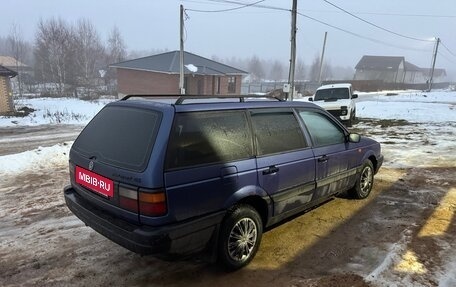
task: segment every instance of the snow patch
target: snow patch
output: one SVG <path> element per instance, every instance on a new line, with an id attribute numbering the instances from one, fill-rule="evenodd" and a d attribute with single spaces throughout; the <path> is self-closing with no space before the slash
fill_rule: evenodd
<path id="1" fill-rule="evenodd" d="M 58 144 L 50 147 L 40 147 L 36 149 L 16 154 L 0 156 L 0 178 L 12 174 L 16 174 L 28 171 L 38 170 L 42 169 L 47 170 L 53 169 L 57 166 L 68 165 L 68 156 L 72 141 L 67 143 Z"/>
<path id="2" fill-rule="evenodd" d="M 189 65 L 185 65 L 185 66 L 190 72 L 195 73 L 199 70 L 198 69 L 195 65 L 191 64 L 187 64 Z"/>
<path id="3" fill-rule="evenodd" d="M 441 273 L 444 273 L 440 276 L 439 281 L 439 287 L 452 287 L 456 286 L 456 261 L 454 261 L 447 263 L 444 267 L 444 271 Z"/>
<path id="4" fill-rule="evenodd" d="M 0 116 L 0 127 L 17 126 L 31 126 L 47 124 L 67 124 L 86 125 L 105 105 L 114 100 L 108 99 L 103 99 L 92 101 L 85 101 L 73 98 L 34 98 L 32 99 L 21 99 L 15 100 L 16 108 L 25 107 L 34 109 L 35 111 L 24 117 L 10 117 Z"/>
<path id="5" fill-rule="evenodd" d="M 402 234 L 402 238 L 396 243 L 392 244 L 387 255 L 381 264 L 375 269 L 366 277 L 366 281 L 374 282 L 379 280 L 383 272 L 388 271 L 395 264 L 400 261 L 400 254 L 404 253 L 408 243 L 410 242 L 410 236 L 411 230 L 404 230 L 406 231 Z M 389 286 L 395 286 L 394 284 Z"/>

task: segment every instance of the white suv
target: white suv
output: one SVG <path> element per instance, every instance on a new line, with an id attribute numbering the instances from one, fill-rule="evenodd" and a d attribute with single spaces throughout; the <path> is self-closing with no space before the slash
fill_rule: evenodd
<path id="1" fill-rule="evenodd" d="M 352 85 L 348 83 L 341 84 L 336 84 L 324 85 L 320 87 L 316 90 L 315 95 L 308 99 L 311 101 L 320 106 L 337 118 L 347 126 L 351 126 L 353 123 L 356 116 L 356 107 L 355 103 L 353 99 L 358 98 L 358 95 L 352 93 Z"/>

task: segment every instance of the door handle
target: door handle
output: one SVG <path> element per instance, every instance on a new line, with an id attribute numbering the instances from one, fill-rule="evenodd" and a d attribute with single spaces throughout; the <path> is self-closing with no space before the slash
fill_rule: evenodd
<path id="1" fill-rule="evenodd" d="M 318 158 L 318 162 L 323 162 L 321 163 L 326 162 L 327 162 L 329 158 L 328 156 L 324 155 L 322 157 Z"/>
<path id="2" fill-rule="evenodd" d="M 262 172 L 264 176 L 265 175 L 276 173 L 279 171 L 279 168 L 275 166 L 271 166 L 266 170 L 265 170 Z"/>

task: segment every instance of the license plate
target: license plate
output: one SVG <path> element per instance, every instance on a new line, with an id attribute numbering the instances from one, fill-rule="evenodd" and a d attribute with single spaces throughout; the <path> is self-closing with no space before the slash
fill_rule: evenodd
<path id="1" fill-rule="evenodd" d="M 75 179 L 77 183 L 87 188 L 96 193 L 108 198 L 113 198 L 113 193 L 114 185 L 112 180 L 102 176 L 80 167 L 76 165 L 75 174 Z"/>

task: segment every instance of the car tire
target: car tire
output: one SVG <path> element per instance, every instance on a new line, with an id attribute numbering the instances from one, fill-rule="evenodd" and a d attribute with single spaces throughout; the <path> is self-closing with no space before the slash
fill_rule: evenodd
<path id="1" fill-rule="evenodd" d="M 259 247 L 261 241 L 263 228 L 261 219 L 257 211 L 249 205 L 242 204 L 233 207 L 226 216 L 222 224 L 219 235 L 218 248 L 218 263 L 228 270 L 233 271 L 246 266 L 254 257 Z"/>
<path id="2" fill-rule="evenodd" d="M 359 199 L 363 199 L 368 197 L 372 189 L 374 181 L 374 170 L 372 162 L 370 160 L 366 160 L 363 165 L 360 172 L 357 176 L 357 178 L 356 182 L 354 186 L 350 191 L 350 193 L 354 198 Z"/>

